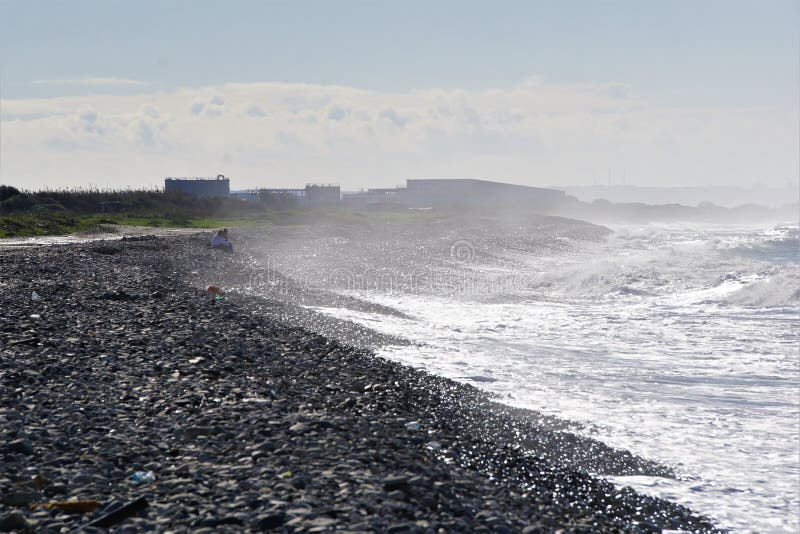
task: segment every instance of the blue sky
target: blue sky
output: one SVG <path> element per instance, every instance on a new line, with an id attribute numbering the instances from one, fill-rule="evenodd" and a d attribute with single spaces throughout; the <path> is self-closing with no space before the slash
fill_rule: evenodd
<path id="1" fill-rule="evenodd" d="M 225 86 L 269 83 L 353 89 L 345 99 L 352 110 L 358 107 L 358 90 L 386 96 L 372 117 L 380 118 L 394 95 L 403 101 L 410 126 L 421 116 L 420 103 L 407 101 L 414 91 L 445 91 L 447 98 L 484 116 L 474 101 L 490 90 L 515 92 L 535 80 L 553 90 L 595 85 L 603 97 L 616 90 L 639 105 L 614 109 L 630 119 L 633 108 L 663 111 L 723 109 L 750 117 L 756 108 L 776 123 L 759 125 L 779 139 L 798 135 L 786 118 L 797 120 L 800 58 L 800 1 L 490 1 L 386 2 L 346 1 L 289 2 L 209 1 L 124 2 L 114 1 L 30 2 L 0 0 L 0 66 L 2 70 L 4 179 L 22 179 L 16 161 L 22 161 L 9 137 L 18 125 L 29 136 L 35 134 L 19 121 L 66 117 L 65 97 L 69 97 L 76 113 L 97 112 L 99 118 L 133 121 L 144 105 L 155 105 L 157 115 L 175 117 L 179 106 L 170 111 L 158 100 L 170 94 L 185 94 L 189 106 L 207 90 L 224 100 Z M 634 150 L 656 150 L 656 145 L 635 143 L 623 152 L 595 158 L 584 167 L 555 170 L 554 158 L 570 152 L 551 152 L 547 161 L 519 157 L 532 137 L 548 150 L 548 133 L 540 128 L 528 136 L 524 130 L 500 131 L 496 115 L 482 122 L 483 131 L 453 131 L 449 125 L 426 123 L 420 131 L 436 127 L 453 135 L 444 143 L 450 150 L 471 152 L 483 138 L 517 146 L 508 181 L 526 182 L 524 168 L 548 172 L 552 182 L 591 183 L 589 168 L 629 168 L 644 184 L 687 181 L 692 162 L 669 171 L 685 178 L 662 173 L 629 155 Z M 229 167 L 243 175 L 283 159 L 319 157 L 321 153 L 302 149 L 307 134 L 297 129 L 291 132 L 259 130 L 280 140 L 282 134 L 298 137 L 294 151 L 267 143 L 259 160 L 256 146 L 243 158 L 234 154 L 236 146 L 226 147 L 208 166 Z M 736 183 L 784 182 L 796 178 L 797 158 L 785 147 L 778 164 L 765 162 L 769 176 L 754 176 L 760 164 L 755 153 L 742 165 L 747 171 L 729 179 Z M 174 172 L 202 172 L 190 164 L 189 150 L 180 153 L 167 143 L 140 155 L 151 163 L 142 172 L 158 173 L 157 159 Z M 690 157 L 710 159 L 741 150 L 742 139 L 718 137 L 725 128 L 719 125 L 704 142 L 718 149 Z M 388 168 L 419 155 L 399 146 L 414 140 L 388 136 L 381 144 Z M 401 166 L 406 173 L 464 175 L 465 168 L 429 154 L 431 166 Z M 313 166 L 286 167 L 283 175 L 294 181 L 330 170 L 345 174 L 353 165 L 331 165 L 326 155 L 315 174 Z M 731 168 L 705 164 L 694 175 L 723 184 Z M 260 95 L 250 92 L 240 106 L 275 104 L 273 84 Z M 52 141 L 41 148 L 55 166 L 57 149 L 72 145 Z M 76 126 L 66 123 L 37 126 L 42 136 Z M 84 138 L 73 147 L 90 159 L 94 148 Z M 592 149 L 599 154 L 606 144 L 599 129 Z M 347 158 L 359 157 L 359 140 L 352 139 Z M 660 147 L 660 158 L 671 161 L 668 142 Z M 316 111 L 330 116 L 331 95 L 321 97 L 329 107 Z M 359 184 L 367 175 L 340 177 Z M 100 98 L 108 95 L 120 98 L 116 105 Z M 665 136 L 683 137 L 665 125 Z M 132 172 L 121 179 L 125 184 L 137 179 Z M 397 182 L 402 176 L 386 173 L 388 182 Z M 575 145 L 575 154 L 585 153 L 587 145 Z M 123 159 L 135 160 L 131 145 Z M 381 172 L 377 161 L 368 176 Z M 502 161 L 502 154 L 492 154 L 493 162 Z M 519 113 L 529 104 L 519 101 Z M 67 159 L 79 163 L 73 152 Z M 115 150 L 126 149 L 115 141 Z"/>

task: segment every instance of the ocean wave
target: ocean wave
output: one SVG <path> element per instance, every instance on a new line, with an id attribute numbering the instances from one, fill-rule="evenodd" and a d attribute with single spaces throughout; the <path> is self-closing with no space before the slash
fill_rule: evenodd
<path id="1" fill-rule="evenodd" d="M 753 239 L 732 246 L 727 249 L 728 253 L 755 260 L 778 264 L 800 264 L 800 234 L 797 227 L 782 226 L 774 228 L 760 234 Z"/>
<path id="2" fill-rule="evenodd" d="M 800 272 L 794 269 L 790 272 L 780 271 L 769 277 L 751 282 L 725 296 L 722 301 L 730 305 L 771 307 L 790 306 L 800 306 Z"/>
<path id="3" fill-rule="evenodd" d="M 579 255 L 566 262 L 544 265 L 527 289 L 550 299 L 637 299 L 651 297 L 665 297 L 671 302 L 685 304 L 701 302 L 748 306 L 795 306 L 799 300 L 797 259 L 799 247 L 797 227 L 786 226 L 750 233 L 696 229 L 689 231 L 646 228 L 624 229 L 599 246 L 589 246 Z"/>

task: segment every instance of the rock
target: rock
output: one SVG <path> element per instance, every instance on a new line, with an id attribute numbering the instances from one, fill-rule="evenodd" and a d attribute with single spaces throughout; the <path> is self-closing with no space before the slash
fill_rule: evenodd
<path id="1" fill-rule="evenodd" d="M 337 522 L 335 519 L 327 517 L 318 517 L 310 520 L 306 520 L 306 524 L 311 528 L 321 528 L 319 527 L 329 528 L 335 525 Z"/>
<path id="2" fill-rule="evenodd" d="M 44 492 L 47 496 L 51 496 L 68 493 L 68 487 L 64 484 L 59 483 L 55 483 L 45 487 Z"/>
<path id="3" fill-rule="evenodd" d="M 183 437 L 186 439 L 193 440 L 198 438 L 201 436 L 207 436 L 215 434 L 212 429 L 207 427 L 189 427 L 182 430 Z"/>
<path id="4" fill-rule="evenodd" d="M 34 448 L 32 444 L 29 440 L 25 439 L 18 439 L 10 442 L 5 445 L 4 450 L 7 452 L 16 453 L 26 455 L 33 455 L 35 452 Z"/>
<path id="5" fill-rule="evenodd" d="M 404 476 L 391 476 L 383 479 L 383 485 L 384 489 L 388 492 L 395 490 L 399 490 L 404 491 L 408 489 L 409 485 L 409 479 Z"/>
<path id="6" fill-rule="evenodd" d="M 2 497 L 2 502 L 8 506 L 17 507 L 25 506 L 35 502 L 40 498 L 40 493 L 33 491 L 15 491 L 4 494 Z"/>
<path id="7" fill-rule="evenodd" d="M 613 531 L 621 525 L 648 525 L 695 532 L 713 532 L 713 524 L 680 506 L 613 486 L 586 473 L 665 475 L 665 468 L 568 431 L 562 424 L 534 412 L 503 406 L 477 389 L 377 357 L 367 348 L 395 340 L 311 310 L 319 305 L 343 306 L 381 314 L 393 312 L 279 278 L 247 251 L 287 249 L 279 242 L 243 240 L 235 256 L 208 255 L 206 235 L 113 243 L 114 254 L 96 253 L 97 244 L 3 250 L 0 254 L 0 419 L 0 497 L 22 506 L 41 501 L 35 488 L 52 500 L 95 499 L 106 506 L 100 513 L 84 517 L 45 510 L 25 511 L 23 530 L 78 531 L 99 517 L 115 516 L 114 532 L 213 532 L 218 530 L 343 531 L 519 532 L 528 525 L 540 532 L 591 528 L 595 531 Z M 287 241 L 304 252 L 311 241 L 325 253 L 329 234 L 315 240 L 313 224 Z M 210 283 L 238 289 L 212 305 L 203 289 Z M 153 485 L 132 487 L 128 478 L 136 471 L 153 471 L 159 478 Z M 119 506 L 139 496 L 152 501 L 121 515 Z M 378 258 L 393 245 L 376 245 L 368 254 Z M 28 297 L 35 288 L 48 299 L 36 305 Z M 244 294 L 260 285 L 269 299 Z M 432 440 L 443 445 L 437 451 L 424 448 Z M 0 504 L 0 517 L 11 511 L 8 504 Z M 35 339 L 35 343 L 10 344 L 14 340 Z M 426 259 L 437 243 L 426 243 Z M 336 341 L 313 332 L 328 332 Z"/>
<path id="8" fill-rule="evenodd" d="M 270 530 L 280 528 L 285 523 L 286 517 L 284 513 L 274 513 L 272 514 L 264 515 L 257 518 L 255 522 L 255 528 L 258 530 Z"/>
<path id="9" fill-rule="evenodd" d="M 424 532 L 424 529 L 417 525 L 413 523 L 407 522 L 391 524 L 386 530 L 387 533 L 411 533 Z"/>
<path id="10" fill-rule="evenodd" d="M 302 422 L 298 422 L 289 427 L 289 430 L 294 433 L 302 433 L 304 432 L 309 428 L 307 424 Z"/>
<path id="11" fill-rule="evenodd" d="M 0 518 L 0 532 L 28 532 L 32 530 L 30 523 L 25 518 L 20 512 L 11 512 Z"/>

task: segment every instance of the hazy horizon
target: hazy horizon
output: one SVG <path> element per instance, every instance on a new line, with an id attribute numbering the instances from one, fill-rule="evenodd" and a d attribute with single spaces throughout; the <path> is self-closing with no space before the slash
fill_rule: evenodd
<path id="1" fill-rule="evenodd" d="M 474 178 L 545 187 L 587 186 L 608 181 L 646 187 L 795 185 L 800 171 L 798 120 L 798 30 L 800 7 L 793 1 L 642 4 L 635 2 L 494 3 L 412 2 L 399 6 L 361 2 L 234 2 L 221 7 L 209 2 L 126 3 L 91 1 L 67 4 L 0 3 L 0 183 L 32 189 L 91 186 L 100 188 L 159 187 L 166 176 L 230 176 L 233 188 L 290 187 L 309 182 L 337 182 L 345 189 L 401 186 L 407 178 Z"/>

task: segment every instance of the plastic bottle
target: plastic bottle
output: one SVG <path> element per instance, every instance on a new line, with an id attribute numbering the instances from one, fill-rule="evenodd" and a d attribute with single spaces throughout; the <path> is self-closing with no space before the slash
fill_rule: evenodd
<path id="1" fill-rule="evenodd" d="M 131 483 L 135 485 L 144 484 L 149 484 L 155 482 L 156 478 L 155 474 L 151 471 L 143 472 L 144 471 L 139 471 L 133 473 L 130 478 Z"/>

